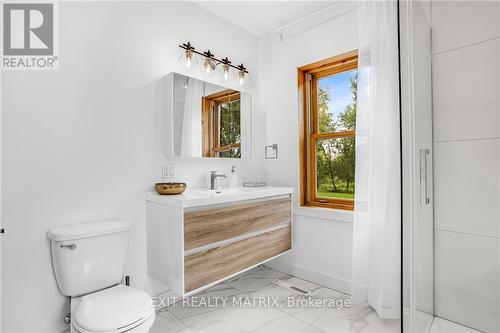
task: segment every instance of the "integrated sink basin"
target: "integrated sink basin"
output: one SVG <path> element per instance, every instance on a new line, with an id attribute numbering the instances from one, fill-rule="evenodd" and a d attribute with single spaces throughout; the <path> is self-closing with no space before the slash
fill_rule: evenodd
<path id="1" fill-rule="evenodd" d="M 260 188 L 258 189 L 254 188 L 242 187 L 238 187 L 236 188 L 228 188 L 211 190 L 207 189 L 193 189 L 192 192 L 193 195 L 219 196 L 236 195 L 247 193 L 258 192 L 259 189 L 262 190 L 266 188 Z"/>
<path id="2" fill-rule="evenodd" d="M 251 187 L 237 187 L 235 188 L 224 188 L 213 190 L 201 188 L 190 189 L 189 187 L 182 195 L 164 196 L 160 195 L 154 192 L 150 192 L 146 194 L 146 200 L 176 207 L 192 207 L 216 204 L 220 203 L 240 201 L 280 195 L 292 193 L 292 188 L 286 187 L 259 187 L 255 188 Z"/>

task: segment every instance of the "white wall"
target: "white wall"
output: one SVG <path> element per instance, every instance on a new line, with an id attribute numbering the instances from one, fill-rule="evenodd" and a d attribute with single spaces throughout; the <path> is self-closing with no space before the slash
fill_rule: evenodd
<path id="1" fill-rule="evenodd" d="M 297 68 L 304 65 L 353 50 L 357 48 L 357 16 L 355 3 L 346 3 L 335 8 L 339 14 L 336 18 L 309 30 L 287 37 L 287 32 L 283 42 L 265 39 L 260 41 L 260 74 L 259 95 L 261 108 L 267 115 L 267 144 L 277 143 L 279 147 L 279 160 L 266 160 L 267 168 L 268 182 L 274 185 L 293 186 L 296 194 L 298 193 L 298 151 L 298 122 L 299 118 L 297 84 Z M 270 266 L 309 280 L 346 292 L 350 292 L 351 267 L 352 263 L 352 213 L 316 208 L 296 208 L 295 217 L 294 251 L 290 254 L 273 261 Z M 295 200 L 298 207 L 297 194 Z"/>
<path id="2" fill-rule="evenodd" d="M 163 75 L 182 66 L 179 62 L 179 43 L 190 41 L 198 48 L 211 50 L 218 55 L 228 56 L 235 62 L 244 63 L 257 83 L 258 48 L 256 39 L 192 4 L 175 2 L 98 2 L 60 2 L 60 71 L 4 72 L 2 80 L 2 222 L 8 233 L 3 237 L 2 288 L 2 332 L 59 332 L 64 329 L 63 316 L 70 308 L 58 291 L 52 270 L 47 229 L 52 226 L 116 217 L 130 219 L 133 223 L 127 273 L 131 275 L 133 285 L 148 289 L 149 285 L 146 274 L 145 221 L 144 193 L 159 179 L 165 151 L 163 118 L 164 110 Z M 193 185 L 202 185 L 211 169 L 228 170 L 233 162 L 208 161 L 190 164 L 173 162 L 176 177 Z M 261 157 L 239 163 L 242 177 L 265 174 Z M 265 117 L 254 107 L 254 128 L 259 131 L 265 127 Z M 255 134 L 255 145 L 263 144 L 261 137 Z M 256 89 L 256 84 L 246 89 L 253 93 Z M 260 147 L 257 155 L 262 156 Z"/>
<path id="3" fill-rule="evenodd" d="M 433 55 L 433 96 L 435 143 L 435 300 L 437 315 L 456 322 L 487 332 L 500 332 L 500 326 L 500 101 L 500 3 L 496 1 L 483 2 L 473 1 L 432 1 Z"/>

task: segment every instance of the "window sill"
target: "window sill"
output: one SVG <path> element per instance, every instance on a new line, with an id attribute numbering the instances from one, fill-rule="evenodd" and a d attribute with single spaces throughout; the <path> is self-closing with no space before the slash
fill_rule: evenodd
<path id="1" fill-rule="evenodd" d="M 310 206 L 300 206 L 295 209 L 294 214 L 301 216 L 311 217 L 333 221 L 348 222 L 353 223 L 353 211 L 336 209 L 330 208 L 314 207 Z"/>

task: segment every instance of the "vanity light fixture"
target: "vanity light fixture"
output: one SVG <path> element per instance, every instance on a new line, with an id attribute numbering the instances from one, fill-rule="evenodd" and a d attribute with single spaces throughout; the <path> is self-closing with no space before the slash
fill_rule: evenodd
<path id="1" fill-rule="evenodd" d="M 244 83 L 244 78 L 246 73 L 249 73 L 246 70 L 246 69 L 243 64 L 240 64 L 240 65 L 236 67 L 239 69 L 239 81 L 240 85 L 243 85 Z"/>
<path id="2" fill-rule="evenodd" d="M 204 62 L 204 66 L 207 74 L 209 74 L 213 71 L 214 71 L 216 67 L 216 63 L 213 57 L 215 57 L 214 56 L 209 49 L 207 52 L 204 52 L 205 59 Z"/>
<path id="3" fill-rule="evenodd" d="M 189 41 L 187 44 L 182 44 L 182 46 L 185 50 L 186 66 L 188 68 L 190 68 L 192 63 L 193 53 L 193 52 L 195 49 L 190 43 Z"/>
<path id="4" fill-rule="evenodd" d="M 231 63 L 227 57 L 223 59 L 221 61 L 223 65 L 224 80 L 228 81 L 229 75 L 230 65 Z"/>
<path id="5" fill-rule="evenodd" d="M 230 60 L 226 57 L 222 60 L 217 58 L 213 55 L 209 49 L 207 52 L 203 52 L 196 51 L 194 47 L 188 42 L 178 46 L 185 50 L 186 67 L 190 69 L 193 59 L 194 55 L 198 55 L 204 57 L 203 65 L 207 74 L 212 73 L 216 69 L 218 65 L 222 65 L 224 80 L 228 80 L 230 75 L 230 68 L 237 69 L 239 78 L 240 85 L 243 85 L 245 80 L 245 75 L 249 73 L 242 63 L 238 66 L 233 65 Z"/>

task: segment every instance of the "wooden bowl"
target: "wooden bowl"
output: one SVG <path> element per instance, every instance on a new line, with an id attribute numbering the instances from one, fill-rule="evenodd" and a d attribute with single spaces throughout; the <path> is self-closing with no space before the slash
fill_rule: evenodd
<path id="1" fill-rule="evenodd" d="M 156 183 L 154 187 L 157 193 L 161 195 L 173 195 L 182 194 L 185 190 L 187 186 L 186 183 L 171 182 L 169 183 Z"/>

